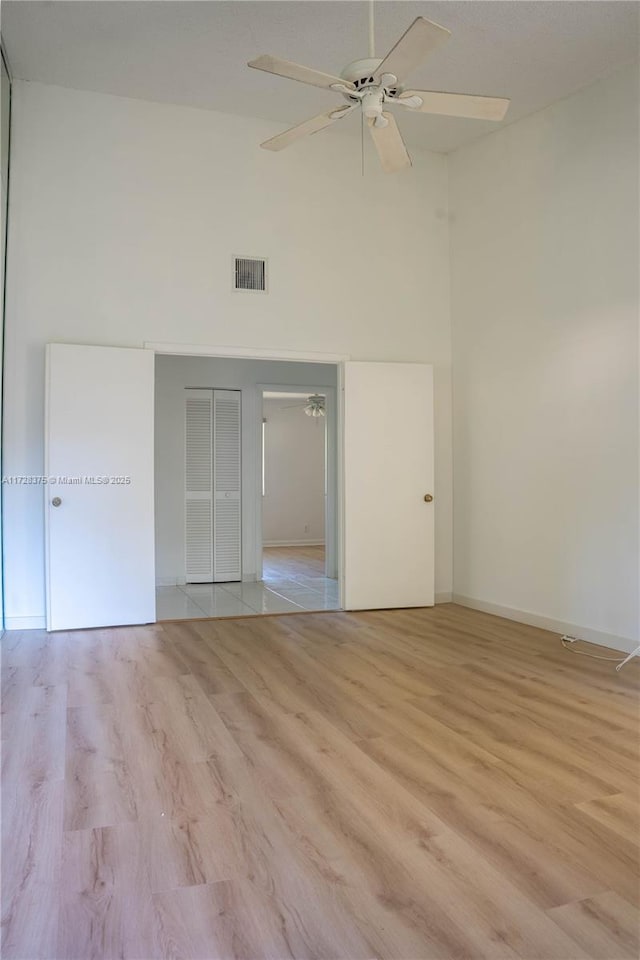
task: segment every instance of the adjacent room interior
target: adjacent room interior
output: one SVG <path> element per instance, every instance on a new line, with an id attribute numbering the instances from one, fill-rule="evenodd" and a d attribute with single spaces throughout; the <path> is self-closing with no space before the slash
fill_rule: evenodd
<path id="1" fill-rule="evenodd" d="M 197 356 L 157 355 L 155 363 L 155 535 L 156 613 L 158 621 L 272 614 L 340 608 L 337 539 L 337 466 L 336 365 L 317 363 L 294 363 Z"/>
<path id="2" fill-rule="evenodd" d="M 639 317 L 639 5 L 621 0 L 449 0 L 66 2 L 2 0 L 2 217 L 2 591 L 2 958 L 18 960 L 637 960 L 639 943 L 638 687 L 640 678 Z"/>
<path id="3" fill-rule="evenodd" d="M 337 467 L 336 432 L 334 428 L 336 403 L 335 388 L 323 386 L 304 392 L 262 391 L 262 418 L 262 580 L 271 589 L 308 610 L 339 609 L 336 473 Z"/>

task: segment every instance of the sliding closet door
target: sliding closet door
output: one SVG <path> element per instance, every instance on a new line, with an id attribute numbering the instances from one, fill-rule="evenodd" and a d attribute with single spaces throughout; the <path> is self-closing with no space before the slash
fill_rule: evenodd
<path id="1" fill-rule="evenodd" d="M 346 609 L 396 608 L 434 605 L 434 506 L 433 395 L 432 368 L 424 364 L 349 362 L 344 365 L 344 604 Z"/>
<path id="2" fill-rule="evenodd" d="M 241 393 L 233 390 L 187 389 L 185 404 L 185 482 L 186 580 L 191 583 L 236 581 L 241 579 Z"/>
<path id="3" fill-rule="evenodd" d="M 150 350 L 49 343 L 47 351 L 45 475 L 59 482 L 45 486 L 47 630 L 64 630 L 155 622 L 153 421 L 154 417 L 154 355 Z"/>

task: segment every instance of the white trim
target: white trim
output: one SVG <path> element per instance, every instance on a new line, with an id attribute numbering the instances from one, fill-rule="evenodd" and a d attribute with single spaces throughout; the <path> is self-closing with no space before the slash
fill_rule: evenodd
<path id="1" fill-rule="evenodd" d="M 349 355 L 343 354 L 314 353 L 310 352 L 264 348 L 211 345 L 145 341 L 143 347 L 159 354 L 197 356 L 222 357 L 242 359 L 261 359 L 315 363 L 328 363 L 335 364 L 343 362 L 349 359 Z"/>
<path id="2" fill-rule="evenodd" d="M 325 408 L 326 417 L 325 440 L 325 521 L 324 529 L 325 551 L 325 576 L 332 579 L 338 578 L 342 560 L 339 553 L 338 540 L 339 518 L 338 509 L 340 476 L 339 415 L 339 400 L 337 394 L 340 372 L 343 365 L 338 365 L 336 369 L 337 380 L 336 389 L 325 392 Z"/>
<path id="3" fill-rule="evenodd" d="M 274 547 L 317 546 L 324 546 L 325 542 L 324 540 L 287 540 L 283 541 L 263 541 L 263 547 Z"/>
<path id="4" fill-rule="evenodd" d="M 5 631 L 37 629 L 46 629 L 46 618 L 43 616 L 33 616 L 31 617 L 7 617 L 5 621 Z"/>
<path id="5" fill-rule="evenodd" d="M 451 592 L 442 592 L 435 594 L 435 604 L 451 603 L 453 596 Z"/>
<path id="6" fill-rule="evenodd" d="M 453 593 L 453 602 L 459 605 L 543 629 L 554 633 L 565 634 L 618 651 L 629 653 L 637 646 L 637 640 L 622 637 L 547 617 L 526 611 L 519 610 Z"/>

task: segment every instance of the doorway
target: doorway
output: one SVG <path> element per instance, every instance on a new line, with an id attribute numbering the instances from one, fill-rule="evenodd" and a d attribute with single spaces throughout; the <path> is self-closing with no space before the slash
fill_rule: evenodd
<path id="1" fill-rule="evenodd" d="M 307 610 L 331 610 L 340 608 L 337 573 L 336 522 L 335 392 L 331 387 L 318 386 L 302 392 L 295 389 L 264 389 L 262 395 L 262 581 L 265 587 Z"/>
<path id="2" fill-rule="evenodd" d="M 53 631 L 147 623 L 169 618 L 156 604 L 155 587 L 187 588 L 175 572 L 184 568 L 184 392 L 185 388 L 239 389 L 225 369 L 206 368 L 216 379 L 201 379 L 206 370 L 190 370 L 188 376 L 163 383 L 153 366 L 170 360 L 227 361 L 233 356 L 251 379 L 242 391 L 241 581 L 203 586 L 224 590 L 244 606 L 240 611 L 223 615 L 246 616 L 262 613 L 236 593 L 253 586 L 262 565 L 262 523 L 257 498 L 262 410 L 257 384 L 275 372 L 302 391 L 309 383 L 298 379 L 299 366 L 311 364 L 315 373 L 336 377 L 339 402 L 337 457 L 338 568 L 341 607 L 348 610 L 432 606 L 434 601 L 434 527 L 433 368 L 424 364 L 341 360 L 333 356 L 267 358 L 274 367 L 257 375 L 251 364 L 265 361 L 264 351 L 149 343 L 142 348 L 48 343 L 46 353 L 45 396 L 45 476 L 62 485 L 56 489 L 46 486 L 45 541 L 46 630 Z M 206 617 L 222 615 L 218 598 L 194 600 L 184 589 L 180 592 Z M 174 572 L 171 582 L 157 582 L 167 568 Z M 166 560 L 183 553 L 182 567 Z M 158 442 L 161 423 L 167 428 L 164 442 Z M 300 606 L 282 596 L 279 602 Z M 171 500 L 177 479 L 178 496 Z"/>
<path id="3" fill-rule="evenodd" d="M 340 608 L 337 551 L 337 468 L 336 365 L 223 357 L 160 355 L 155 357 L 155 451 L 156 607 L 158 620 L 253 616 Z M 281 534 L 263 533 L 265 504 L 277 504 Z M 278 449 L 269 444 L 276 434 L 266 429 L 264 404 L 274 405 L 268 409 L 274 430 L 281 414 L 285 444 Z M 313 497 L 306 499 L 299 494 L 306 482 L 313 482 Z M 305 414 L 307 398 L 317 396 L 314 415 Z M 265 496 L 265 462 L 267 467 L 270 498 Z M 306 517 L 300 498 L 313 510 Z M 286 427 L 297 426 L 296 436 Z"/>

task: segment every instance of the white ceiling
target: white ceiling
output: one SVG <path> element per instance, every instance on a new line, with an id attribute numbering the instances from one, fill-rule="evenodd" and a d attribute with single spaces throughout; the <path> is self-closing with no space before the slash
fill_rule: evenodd
<path id="1" fill-rule="evenodd" d="M 13 75 L 18 78 L 156 101 L 187 105 L 277 121 L 287 126 L 326 110 L 328 104 L 344 102 L 334 94 L 246 68 L 246 61 L 267 52 L 332 73 L 339 73 L 347 62 L 367 54 L 367 2 L 292 0 L 285 2 L 230 0 L 223 2 L 108 0 L 40 2 L 36 0 L 3 0 L 2 32 Z M 422 2 L 376 2 L 376 51 L 381 57 L 418 14 L 448 27 L 454 35 L 411 76 L 411 87 L 511 97 L 512 105 L 504 123 L 512 122 L 568 95 L 638 56 L 638 3 L 612 0 L 489 0 Z M 400 123 L 407 142 L 446 153 L 496 127 L 489 122 L 403 114 Z M 335 129 L 358 131 L 357 121 L 351 116 Z"/>

